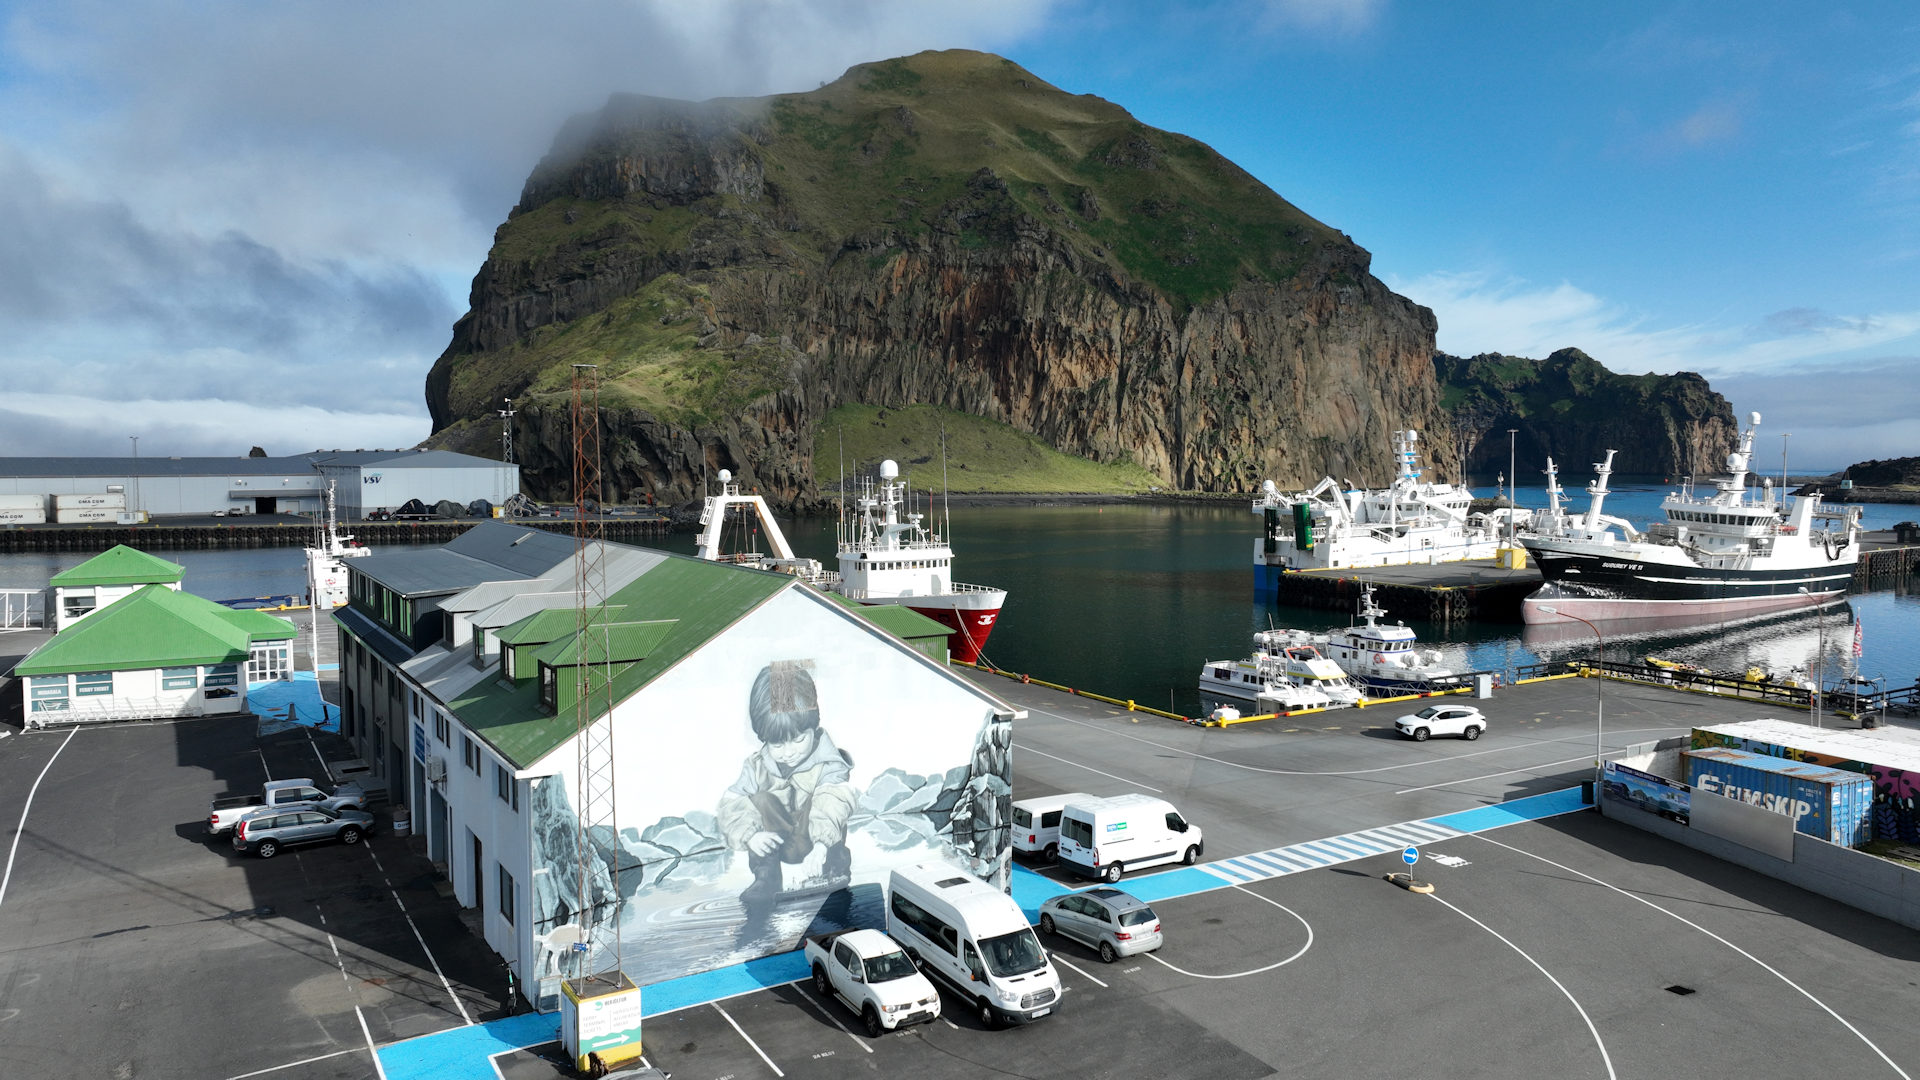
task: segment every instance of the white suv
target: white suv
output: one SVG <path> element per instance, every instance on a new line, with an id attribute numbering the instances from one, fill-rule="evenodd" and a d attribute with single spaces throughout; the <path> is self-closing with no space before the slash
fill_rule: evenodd
<path id="1" fill-rule="evenodd" d="M 1457 735 L 1469 740 L 1476 740 L 1486 727 L 1487 721 L 1483 713 L 1475 707 L 1459 705 L 1432 705 L 1413 714 L 1398 718 L 1394 723 L 1398 732 L 1417 741 L 1425 741 L 1432 735 Z"/>

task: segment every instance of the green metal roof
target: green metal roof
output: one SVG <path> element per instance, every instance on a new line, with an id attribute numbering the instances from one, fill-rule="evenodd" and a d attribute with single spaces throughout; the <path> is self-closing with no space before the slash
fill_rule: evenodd
<path id="1" fill-rule="evenodd" d="M 244 662 L 253 642 L 291 639 L 297 632 L 288 622 L 257 611 L 235 611 L 195 595 L 153 584 L 105 607 L 58 634 L 14 668 L 15 675 L 46 675 L 79 672 L 134 670 Z"/>
<path id="2" fill-rule="evenodd" d="M 586 630 L 572 632 L 565 638 L 551 642 L 533 655 L 535 660 L 556 667 L 573 667 L 585 663 L 597 664 L 603 662 L 623 663 L 643 660 L 666 636 L 678 620 L 613 623 L 590 626 Z"/>
<path id="3" fill-rule="evenodd" d="M 177 583 L 183 579 L 184 567 L 124 545 L 117 545 L 79 565 L 54 576 L 49 583 L 57 587 L 162 583 Z"/>
<path id="4" fill-rule="evenodd" d="M 887 604 L 867 605 L 846 598 L 837 593 L 828 593 L 832 598 L 861 615 L 869 621 L 896 636 L 909 641 L 937 636 L 944 641 L 951 632 L 947 626 L 931 618 L 900 604 Z"/>
<path id="5" fill-rule="evenodd" d="M 546 644 L 574 634 L 578 628 L 577 609 L 570 607 L 560 607 L 538 611 L 505 626 L 495 632 L 496 639 L 506 645 Z M 608 622 L 618 621 L 627 608 L 623 606 L 609 605 L 606 609 Z"/>
<path id="6" fill-rule="evenodd" d="M 609 598 L 610 606 L 622 605 L 631 613 L 653 617 L 647 625 L 666 625 L 643 658 L 614 672 L 611 701 L 623 701 L 783 589 L 804 587 L 785 575 L 754 571 L 676 555 L 653 567 Z M 529 767 L 575 734 L 576 719 L 572 708 L 555 715 L 538 703 L 538 679 L 523 680 L 510 691 L 498 679 L 483 679 L 449 704 L 464 724 L 519 768 Z M 608 708 L 604 702 L 594 704 L 593 716 L 604 715 Z"/>

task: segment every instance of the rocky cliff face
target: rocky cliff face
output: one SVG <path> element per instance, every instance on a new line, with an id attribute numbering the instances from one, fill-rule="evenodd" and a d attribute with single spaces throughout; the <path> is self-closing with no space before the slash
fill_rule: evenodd
<path id="1" fill-rule="evenodd" d="M 1003 421 L 1096 462 L 1131 458 L 1182 489 L 1249 489 L 1265 479 L 1296 486 L 1328 474 L 1381 483 L 1392 473 L 1390 431 L 1417 426 L 1443 446 L 1450 437 L 1432 368 L 1434 317 L 1369 275 L 1369 255 L 1192 139 L 1146 127 L 1106 101 L 1059 92 L 1008 61 L 975 53 L 935 53 L 860 68 L 810 95 L 699 104 L 624 97 L 569 125 L 532 177 L 472 286 L 471 308 L 427 380 L 437 445 L 483 453 L 498 439 L 493 411 L 506 396 L 522 411 L 515 444 L 535 494 L 563 497 L 570 476 L 567 389 L 575 364 L 598 365 L 609 499 L 649 490 L 670 503 L 697 496 L 703 474 L 724 468 L 783 504 L 814 502 L 813 423 L 840 403 L 940 405 Z"/>
<path id="2" fill-rule="evenodd" d="M 1433 361 L 1453 423 L 1454 451 L 1466 472 L 1479 478 L 1509 469 L 1508 428 L 1516 429 L 1513 454 L 1522 483 L 1536 483 L 1548 455 L 1561 467 L 1562 482 L 1578 481 L 1590 463 L 1602 460 L 1607 449 L 1616 449 L 1615 471 L 1624 475 L 1673 477 L 1713 475 L 1721 470 L 1739 435 L 1730 404 L 1697 374 L 1625 376 L 1612 373 L 1579 349 L 1563 349 L 1541 361 L 1490 353 L 1466 359 L 1439 353 Z"/>

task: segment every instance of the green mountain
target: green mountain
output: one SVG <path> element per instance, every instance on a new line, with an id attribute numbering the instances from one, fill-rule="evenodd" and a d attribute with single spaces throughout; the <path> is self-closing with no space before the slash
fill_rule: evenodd
<path id="1" fill-rule="evenodd" d="M 571 474 L 568 400 L 577 365 L 593 365 L 605 425 L 605 481 L 610 499 L 648 490 L 669 503 L 697 496 L 702 476 L 723 468 L 785 504 L 820 500 L 819 425 L 835 408 L 931 406 L 1005 425 L 1063 453 L 1102 465 L 1132 465 L 1168 487 L 1221 490 L 1309 483 L 1326 473 L 1383 480 L 1391 473 L 1390 434 L 1396 428 L 1446 429 L 1432 365 L 1434 317 L 1372 277 L 1367 253 L 1196 140 L 1142 124 L 1115 103 L 1062 91 L 999 56 L 952 50 L 863 65 L 810 93 L 692 103 L 623 95 L 567 124 L 531 177 L 473 284 L 470 309 L 426 381 L 436 446 L 491 453 L 502 398 L 516 402 L 516 451 L 535 494 L 564 493 Z"/>

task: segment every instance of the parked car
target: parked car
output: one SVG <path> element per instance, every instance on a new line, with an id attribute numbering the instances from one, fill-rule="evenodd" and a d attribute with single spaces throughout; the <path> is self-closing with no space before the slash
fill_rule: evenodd
<path id="1" fill-rule="evenodd" d="M 1064 808 L 1058 840 L 1057 862 L 1061 867 L 1081 877 L 1102 879 L 1111 884 L 1119 881 L 1126 871 L 1180 861 L 1192 866 L 1205 851 L 1202 829 L 1188 822 L 1169 802 L 1142 794 L 1076 800 Z"/>
<path id="2" fill-rule="evenodd" d="M 1431 735 L 1455 735 L 1470 740 L 1478 739 L 1487 726 L 1487 719 L 1477 707 L 1447 704 L 1430 706 L 1412 714 L 1398 718 L 1394 723 L 1399 733 L 1418 741 L 1426 741 Z"/>
<path id="3" fill-rule="evenodd" d="M 260 794 L 229 793 L 211 800 L 208 833 L 218 835 L 231 831 L 244 817 L 263 809 L 302 809 L 310 807 L 364 810 L 367 804 L 367 793 L 357 784 L 348 783 L 338 786 L 330 793 L 318 789 L 310 777 L 267 782 Z M 209 697 L 216 696 L 218 690 L 207 692 Z"/>
<path id="4" fill-rule="evenodd" d="M 264 859 L 274 857 L 284 847 L 335 840 L 350 845 L 358 843 L 373 830 L 374 817 L 361 810 L 313 808 L 297 810 L 260 810 L 243 818 L 235 830 L 232 845 L 237 852 L 255 854 Z"/>
<path id="5" fill-rule="evenodd" d="M 1074 801 L 1083 801 L 1092 797 L 1083 793 L 1069 793 L 1015 801 L 1013 805 L 1013 819 L 1012 842 L 1014 853 L 1030 856 L 1037 855 L 1049 863 L 1057 857 L 1060 822 L 1065 807 Z"/>
<path id="6" fill-rule="evenodd" d="M 1120 957 L 1158 950 L 1163 941 L 1159 917 L 1148 904 L 1125 892 L 1109 887 L 1097 887 L 1086 891 L 1050 897 L 1040 905 L 1040 927 L 1043 932 L 1072 938 L 1095 949 L 1103 962 L 1111 963 Z"/>
<path id="7" fill-rule="evenodd" d="M 816 991 L 823 997 L 839 997 L 860 1017 L 868 1035 L 874 1037 L 910 1024 L 930 1023 L 940 1016 L 940 998 L 932 984 L 894 940 L 878 930 L 857 929 L 806 938 L 803 948 Z"/>

